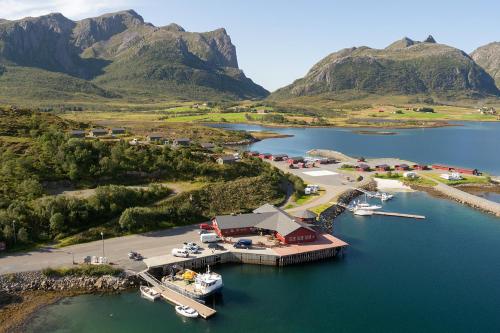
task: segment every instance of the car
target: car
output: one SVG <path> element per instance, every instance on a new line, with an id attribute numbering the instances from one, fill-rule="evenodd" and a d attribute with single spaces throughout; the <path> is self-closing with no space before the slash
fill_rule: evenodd
<path id="1" fill-rule="evenodd" d="M 200 247 L 195 243 L 184 243 L 183 249 L 190 253 L 199 253 L 200 251 Z"/>
<path id="2" fill-rule="evenodd" d="M 205 230 L 212 230 L 214 229 L 213 226 L 207 223 L 201 223 L 199 226 L 200 229 Z"/>
<path id="3" fill-rule="evenodd" d="M 210 243 L 209 245 L 208 243 L 208 248 L 214 250 L 225 250 L 225 248 L 221 245 L 217 243 Z"/>
<path id="4" fill-rule="evenodd" d="M 143 259 L 143 256 L 139 253 L 134 251 L 130 251 L 128 254 L 129 259 L 138 261 Z"/>
<path id="5" fill-rule="evenodd" d="M 183 249 L 178 248 L 174 248 L 173 250 L 172 248 L 171 254 L 176 257 L 185 257 L 185 258 L 189 257 L 189 252 Z"/>
<path id="6" fill-rule="evenodd" d="M 239 239 L 233 246 L 236 248 L 244 248 L 248 249 L 252 247 L 252 240 L 250 239 Z"/>

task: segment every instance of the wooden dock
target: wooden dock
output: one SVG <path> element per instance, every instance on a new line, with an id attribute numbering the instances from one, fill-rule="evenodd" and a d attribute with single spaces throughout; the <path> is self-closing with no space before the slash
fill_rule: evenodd
<path id="1" fill-rule="evenodd" d="M 163 298 L 168 301 L 176 305 L 181 305 L 188 306 L 196 310 L 202 318 L 206 319 L 212 316 L 217 312 L 213 309 L 190 298 L 181 294 L 180 293 L 169 288 L 160 283 L 159 281 L 146 271 L 143 271 L 137 274 L 154 288 L 153 289 L 160 293 Z"/>
<path id="2" fill-rule="evenodd" d="M 407 214 L 403 213 L 391 212 L 377 211 L 373 211 L 373 215 L 379 215 L 390 216 L 407 218 L 420 219 L 425 219 L 426 217 L 422 215 Z"/>

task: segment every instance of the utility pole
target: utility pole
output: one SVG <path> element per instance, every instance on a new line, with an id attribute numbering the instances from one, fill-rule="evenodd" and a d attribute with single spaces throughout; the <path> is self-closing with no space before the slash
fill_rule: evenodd
<path id="1" fill-rule="evenodd" d="M 14 244 L 17 244 L 16 230 L 15 227 L 15 220 L 12 221 L 13 230 Z"/>
<path id="2" fill-rule="evenodd" d="M 103 259 L 105 257 L 104 246 L 104 234 L 105 233 L 101 232 L 102 242 L 102 255 Z"/>

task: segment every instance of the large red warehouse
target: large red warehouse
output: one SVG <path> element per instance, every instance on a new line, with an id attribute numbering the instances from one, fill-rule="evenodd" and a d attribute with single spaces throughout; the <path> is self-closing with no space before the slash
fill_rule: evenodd
<path id="1" fill-rule="evenodd" d="M 296 220 L 291 216 L 282 210 L 270 204 L 266 204 L 253 211 L 253 213 L 236 215 L 217 216 L 212 219 L 212 223 L 215 230 L 219 236 L 223 237 L 255 233 L 260 230 L 264 230 L 272 232 L 276 238 L 285 244 L 292 244 L 315 241 L 317 237 L 316 231 L 306 224 Z"/>

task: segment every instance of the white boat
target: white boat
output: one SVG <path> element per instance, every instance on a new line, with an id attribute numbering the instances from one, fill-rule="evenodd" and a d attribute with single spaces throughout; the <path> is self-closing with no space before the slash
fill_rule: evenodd
<path id="1" fill-rule="evenodd" d="M 391 194 L 386 193 L 382 193 L 380 198 L 382 201 L 386 201 L 392 199 L 394 196 Z"/>
<path id="2" fill-rule="evenodd" d="M 160 297 L 160 293 L 149 287 L 145 286 L 140 286 L 140 288 L 141 296 L 151 301 L 154 301 Z"/>
<path id="3" fill-rule="evenodd" d="M 207 296 L 216 292 L 222 288 L 223 286 L 222 276 L 219 274 L 210 271 L 210 266 L 207 266 L 207 273 L 197 274 L 195 278 L 195 290 L 205 296 Z"/>
<path id="4" fill-rule="evenodd" d="M 353 212 L 354 215 L 363 216 L 370 216 L 374 214 L 373 210 L 356 209 Z"/>
<path id="5" fill-rule="evenodd" d="M 197 311 L 194 309 L 190 307 L 181 305 L 175 306 L 175 308 L 177 313 L 183 316 L 191 318 L 195 318 L 199 315 Z"/>
<path id="6" fill-rule="evenodd" d="M 372 205 L 368 203 L 364 202 L 366 203 L 359 203 L 356 205 L 356 209 L 365 210 L 375 210 L 380 209 L 383 207 L 379 205 Z"/>

